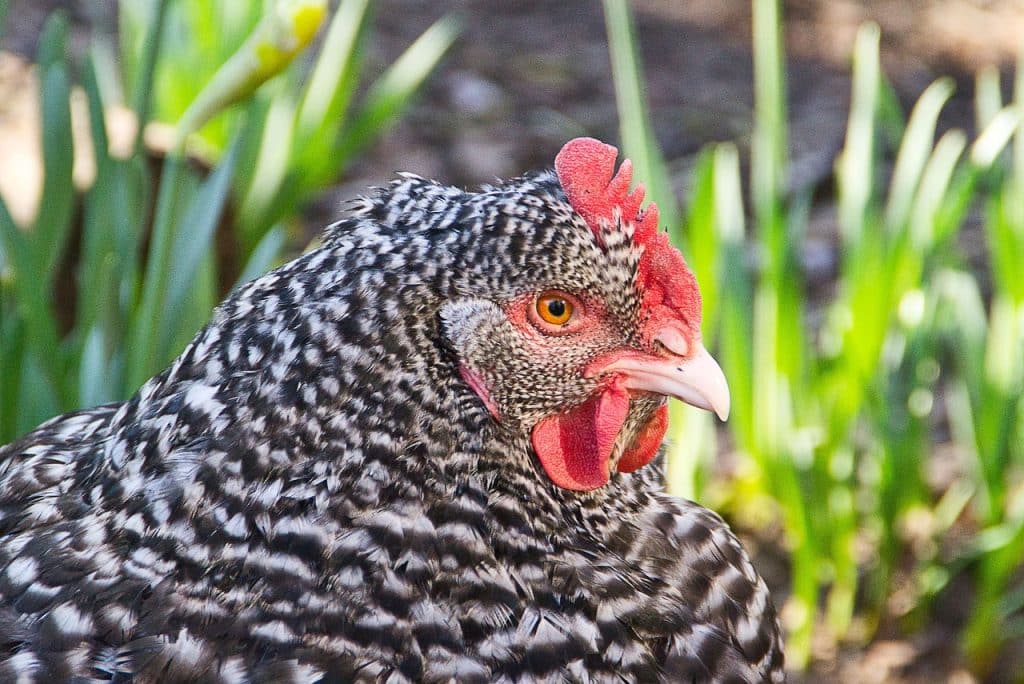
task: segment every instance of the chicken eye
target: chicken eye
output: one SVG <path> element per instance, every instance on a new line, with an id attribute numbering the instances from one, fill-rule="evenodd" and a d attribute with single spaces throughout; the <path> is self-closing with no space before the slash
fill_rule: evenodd
<path id="1" fill-rule="evenodd" d="M 545 322 L 552 325 L 564 325 L 571 320 L 574 312 L 574 305 L 558 292 L 548 292 L 541 295 L 538 299 L 536 305 L 536 310 L 539 317 Z"/>

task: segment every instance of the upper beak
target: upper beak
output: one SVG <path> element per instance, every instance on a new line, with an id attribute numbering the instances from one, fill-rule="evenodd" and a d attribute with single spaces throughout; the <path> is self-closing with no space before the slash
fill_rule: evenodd
<path id="1" fill-rule="evenodd" d="M 730 410 L 730 395 L 726 379 L 719 365 L 701 344 L 697 343 L 692 353 L 685 357 L 674 354 L 659 356 L 636 354 L 622 355 L 596 371 L 601 374 L 617 373 L 623 376 L 626 388 L 674 397 L 694 406 L 715 412 L 721 420 L 726 420 Z"/>

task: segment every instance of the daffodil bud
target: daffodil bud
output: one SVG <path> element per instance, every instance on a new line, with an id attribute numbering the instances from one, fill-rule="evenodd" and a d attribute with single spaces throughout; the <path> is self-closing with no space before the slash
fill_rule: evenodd
<path id="1" fill-rule="evenodd" d="M 175 147 L 180 147 L 188 135 L 197 130 L 223 109 L 248 96 L 265 82 L 285 69 L 292 60 L 313 38 L 324 20 L 327 10 L 327 0 L 278 0 L 271 11 L 266 14 L 243 44 L 221 67 L 197 96 L 178 122 Z"/>

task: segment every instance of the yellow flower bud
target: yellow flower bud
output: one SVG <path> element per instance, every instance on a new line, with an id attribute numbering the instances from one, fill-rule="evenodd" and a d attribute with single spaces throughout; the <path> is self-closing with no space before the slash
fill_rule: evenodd
<path id="1" fill-rule="evenodd" d="M 271 11 L 260 21 L 243 44 L 220 68 L 191 104 L 178 123 L 176 137 L 176 146 L 182 145 L 186 136 L 195 131 L 226 107 L 248 96 L 267 80 L 282 71 L 300 51 L 310 43 L 324 20 L 327 10 L 327 0 L 278 0 Z"/>

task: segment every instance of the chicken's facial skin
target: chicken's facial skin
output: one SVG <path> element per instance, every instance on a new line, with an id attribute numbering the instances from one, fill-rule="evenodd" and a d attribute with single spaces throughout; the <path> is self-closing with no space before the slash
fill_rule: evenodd
<path id="1" fill-rule="evenodd" d="M 585 376 L 584 371 L 588 363 L 601 354 L 623 346 L 623 337 L 594 298 L 584 296 L 587 311 L 574 331 L 556 335 L 541 331 L 530 319 L 528 311 L 534 308 L 537 295 L 527 294 L 502 304 L 479 301 L 473 303 L 458 299 L 455 305 L 443 307 L 441 316 L 450 339 L 462 362 L 481 377 L 487 394 L 497 407 L 501 422 L 510 428 L 529 427 L 545 416 L 586 399 L 601 384 L 598 379 Z"/>
<path id="2" fill-rule="evenodd" d="M 630 347 L 629 335 L 618 325 L 600 300 L 588 294 L 566 295 L 574 300 L 578 323 L 563 330 L 550 330 L 533 319 L 539 295 L 526 294 L 501 306 L 482 300 L 461 300 L 443 307 L 440 315 L 448 338 L 459 357 L 460 373 L 504 430 L 514 432 L 535 442 L 547 431 L 560 429 L 549 421 L 565 415 L 573 424 L 565 426 L 584 440 L 578 447 L 587 453 L 573 455 L 587 462 L 575 467 L 584 471 L 571 476 L 561 470 L 554 474 L 542 451 L 538 453 L 549 477 L 561 488 L 587 490 L 605 485 L 625 454 L 629 471 L 652 459 L 665 431 L 665 398 L 644 392 L 629 393 L 621 376 L 587 373 L 597 359 L 616 357 Z M 642 441 L 643 455 L 635 454 L 636 437 L 644 431 L 647 438 Z M 558 434 L 546 438 L 558 440 Z"/>

